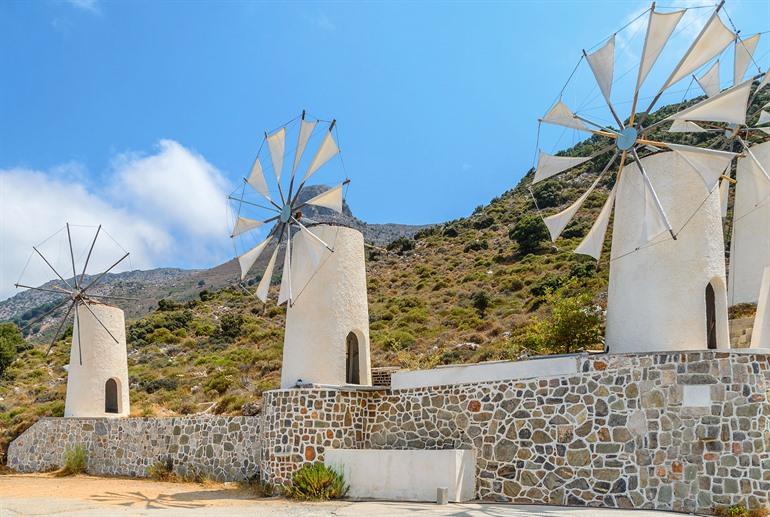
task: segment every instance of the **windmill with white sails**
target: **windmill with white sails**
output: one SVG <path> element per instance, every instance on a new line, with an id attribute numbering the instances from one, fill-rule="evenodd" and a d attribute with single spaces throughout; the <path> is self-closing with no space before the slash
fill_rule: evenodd
<path id="1" fill-rule="evenodd" d="M 259 258 L 269 256 L 254 293 L 263 303 L 268 300 L 274 271 L 283 251 L 277 303 L 287 305 L 281 387 L 309 384 L 371 384 L 369 349 L 368 309 L 363 237 L 360 232 L 334 221 L 315 221 L 302 213 L 321 208 L 341 215 L 347 179 L 309 199 L 304 196 L 308 181 L 321 169 L 336 161 L 344 169 L 336 139 L 337 129 L 335 120 L 310 119 L 304 111 L 300 116 L 265 134 L 262 144 L 239 196 L 231 195 L 236 214 L 231 236 L 236 248 L 242 281 L 246 280 L 251 270 L 265 263 Z M 287 150 L 287 142 L 296 141 L 294 149 Z M 306 156 L 305 151 L 315 146 L 315 152 Z"/>
<path id="2" fill-rule="evenodd" d="M 67 368 L 67 386 L 64 417 L 111 417 L 128 416 L 130 409 L 129 404 L 126 336 L 124 310 L 108 303 L 114 300 L 137 300 L 130 297 L 100 294 L 94 291 L 108 274 L 130 256 L 127 251 L 103 271 L 93 276 L 86 277 L 100 234 L 106 234 L 101 225 L 97 227 L 81 268 L 77 268 L 73 244 L 71 224 L 67 223 L 64 227 L 48 238 L 45 242 L 66 231 L 66 247 L 73 277 L 67 278 L 54 267 L 52 260 L 41 251 L 41 244 L 34 246 L 30 260 L 34 257 L 40 260 L 56 275 L 60 283 L 37 287 L 17 282 L 14 286 L 41 292 L 58 297 L 47 311 L 27 323 L 26 328 L 68 307 L 54 333 L 46 354 L 50 353 L 71 313 L 73 317 L 73 328 L 69 364 Z"/>
<path id="3" fill-rule="evenodd" d="M 623 29 L 607 38 L 596 50 L 582 55 L 594 77 L 612 119 L 611 124 L 601 124 L 569 108 L 561 97 L 541 119 L 541 123 L 556 125 L 607 138 L 610 143 L 589 157 L 560 157 L 541 152 L 533 183 L 548 179 L 610 152 L 608 163 L 584 193 L 564 210 L 543 218 L 552 238 L 556 240 L 598 185 L 603 182 L 612 184 L 609 195 L 591 229 L 575 251 L 599 259 L 611 217 L 614 212 L 610 261 L 606 343 L 610 352 L 635 352 L 729 347 L 724 256 L 719 197 L 719 180 L 737 154 L 652 139 L 649 132 L 661 123 L 647 123 L 656 117 L 653 110 L 665 92 L 719 55 L 737 36 L 719 17 L 723 2 L 716 7 L 673 69 L 649 97 L 651 101 L 643 111 L 637 111 L 642 89 L 652 69 L 688 9 L 660 12 L 654 4 L 639 17 L 647 23 L 633 90 L 627 97 L 630 110 L 626 119 L 620 117 L 613 87 L 615 82 L 616 44 Z"/>
<path id="4" fill-rule="evenodd" d="M 770 127 L 762 125 L 770 123 L 770 103 L 758 108 L 754 108 L 756 98 L 768 84 L 770 74 L 762 74 L 754 58 L 761 37 L 759 33 L 745 39 L 736 38 L 734 45 L 732 85 L 725 89 L 721 89 L 720 62 L 716 61 L 704 74 L 696 79 L 706 95 L 705 99 L 667 118 L 673 121 L 670 132 L 711 133 L 718 136 L 717 146 L 742 153 L 737 158 L 736 179 L 731 179 L 729 169 L 722 180 L 720 190 L 723 216 L 727 216 L 730 185 L 735 183 L 728 281 L 728 300 L 730 305 L 758 302 L 763 273 L 770 264 L 770 139 Z M 750 66 L 758 72 L 745 77 Z"/>

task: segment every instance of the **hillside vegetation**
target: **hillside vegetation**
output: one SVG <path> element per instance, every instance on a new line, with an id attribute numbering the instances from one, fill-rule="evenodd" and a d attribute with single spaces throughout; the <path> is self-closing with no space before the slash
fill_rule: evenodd
<path id="1" fill-rule="evenodd" d="M 399 238 L 384 248 L 366 248 L 372 357 L 373 366 L 430 367 L 434 365 L 518 358 L 523 355 L 571 352 L 586 348 L 600 349 L 608 272 L 608 252 L 598 265 L 591 259 L 571 252 L 588 230 L 607 196 L 611 178 L 592 194 L 555 246 L 548 241 L 529 192 L 533 174 L 531 170 L 516 187 L 474 211 L 473 215 L 420 231 L 412 238 Z M 258 413 L 261 392 L 279 385 L 285 308 L 263 304 L 235 286 L 211 292 L 203 290 L 194 301 L 161 300 L 153 312 L 128 323 L 129 372 L 132 415 L 166 415 L 205 412 L 236 414 Z M 5 448 L 10 440 L 41 416 L 62 416 L 67 375 L 63 368 L 68 361 L 71 328 L 46 358 L 42 343 L 21 351 L 0 382 L 0 446 Z M 578 198 L 605 163 L 595 159 L 561 178 L 538 185 L 532 190 L 541 210 L 552 213 Z M 564 153 L 584 156 L 608 143 L 601 137 L 592 137 Z M 678 135 L 679 142 L 710 144 L 702 135 Z M 670 106 L 653 115 L 652 121 L 666 116 L 680 107 Z M 770 95 L 764 94 L 755 101 L 756 107 L 765 103 Z"/>

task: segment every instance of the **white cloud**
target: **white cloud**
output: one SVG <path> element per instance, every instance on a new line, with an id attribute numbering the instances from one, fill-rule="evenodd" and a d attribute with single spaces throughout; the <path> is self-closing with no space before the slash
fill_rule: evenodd
<path id="1" fill-rule="evenodd" d="M 218 170 L 201 156 L 170 140 L 162 140 L 155 153 L 150 155 L 124 154 L 116 158 L 100 189 L 90 189 L 85 181 L 84 166 L 71 162 L 42 172 L 23 168 L 0 169 L 0 300 L 16 293 L 14 286 L 34 246 L 69 222 L 73 225 L 73 238 L 77 262 L 81 263 L 96 226 L 101 224 L 106 232 L 99 240 L 89 267 L 89 273 L 108 266 L 123 254 L 110 236 L 132 254 L 115 271 L 184 263 L 193 266 L 209 266 L 228 257 L 226 198 L 227 182 Z M 71 276 L 71 265 L 66 244 L 66 233 L 61 233 L 43 246 L 42 252 L 51 254 L 54 265 L 65 277 Z M 39 258 L 33 256 L 26 268 L 22 283 L 37 285 L 51 279 L 53 275 Z"/>

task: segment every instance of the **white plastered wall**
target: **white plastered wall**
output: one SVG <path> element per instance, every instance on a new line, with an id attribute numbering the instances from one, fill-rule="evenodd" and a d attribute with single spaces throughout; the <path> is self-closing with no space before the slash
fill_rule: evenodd
<path id="1" fill-rule="evenodd" d="M 80 332 L 74 327 L 67 380 L 67 389 L 65 405 L 65 417 L 115 417 L 128 416 L 130 411 L 128 387 L 127 353 L 124 312 L 118 308 L 90 301 L 89 305 L 99 319 L 119 342 L 114 341 L 86 307 L 81 305 L 78 310 L 78 318 L 75 325 L 79 324 Z M 112 378 L 118 383 L 118 413 L 105 413 L 106 389 L 106 382 Z M 79 362 L 82 353 L 82 366 Z"/>
<path id="2" fill-rule="evenodd" d="M 738 158 L 737 177 L 733 215 L 728 293 L 729 305 L 758 302 L 760 284 L 764 268 L 770 265 L 770 183 L 750 156 Z M 770 142 L 751 146 L 751 152 L 770 174 Z"/>
<path id="3" fill-rule="evenodd" d="M 723 238 L 718 189 L 710 193 L 697 172 L 675 153 L 665 152 L 641 159 L 678 238 L 674 241 L 667 232 L 657 237 L 650 243 L 634 251 L 639 246 L 644 210 L 644 180 L 635 164 L 626 164 L 618 188 L 613 226 L 606 333 L 610 353 L 630 353 L 639 352 L 707 349 L 705 289 L 710 282 L 715 292 L 717 348 L 729 348 L 729 340 Z"/>
<path id="4" fill-rule="evenodd" d="M 757 308 L 751 339 L 750 348 L 757 348 L 770 349 L 770 265 L 764 269 Z"/>
<path id="5" fill-rule="evenodd" d="M 303 260 L 302 240 L 295 240 L 296 245 L 292 247 L 292 278 L 294 302 L 287 310 L 281 379 L 281 388 L 294 387 L 300 379 L 304 383 L 342 385 L 346 384 L 346 338 L 351 331 L 358 337 L 360 385 L 371 385 L 371 371 L 367 290 L 363 236 L 359 231 L 344 227 L 325 225 L 311 227 L 312 232 L 333 248 L 334 252 L 326 255 L 316 271 L 307 260 Z"/>

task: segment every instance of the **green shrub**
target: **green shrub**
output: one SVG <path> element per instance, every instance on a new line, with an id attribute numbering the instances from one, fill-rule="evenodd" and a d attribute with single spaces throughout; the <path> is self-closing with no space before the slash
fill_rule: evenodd
<path id="1" fill-rule="evenodd" d="M 239 314 L 224 314 L 220 321 L 219 328 L 214 336 L 222 340 L 231 341 L 236 339 L 241 333 L 244 322 L 243 316 Z"/>
<path id="2" fill-rule="evenodd" d="M 293 499 L 306 500 L 326 500 L 343 498 L 347 494 L 348 486 L 345 482 L 343 475 L 335 470 L 320 463 L 307 464 L 300 468 L 292 477 L 292 483 L 287 491 L 287 495 Z"/>
<path id="3" fill-rule="evenodd" d="M 156 481 L 169 482 L 177 481 L 177 477 L 173 470 L 173 462 L 170 457 L 164 460 L 159 460 L 155 462 L 146 469 L 146 473 L 148 477 Z"/>
<path id="4" fill-rule="evenodd" d="M 5 323 L 0 323 L 0 377 L 4 373 L 5 369 L 12 363 L 16 356 L 18 351 L 24 346 L 24 340 L 22 334 L 14 323 L 9 322 Z"/>
<path id="5" fill-rule="evenodd" d="M 477 240 L 469 243 L 464 246 L 464 252 L 475 251 L 479 251 L 483 249 L 488 249 L 489 245 L 487 240 Z"/>
<path id="6" fill-rule="evenodd" d="M 473 294 L 471 298 L 473 306 L 478 312 L 480 317 L 484 318 L 486 313 L 486 309 L 488 308 L 490 301 L 488 294 L 484 291 L 478 291 Z"/>
<path id="7" fill-rule="evenodd" d="M 408 332 L 400 330 L 394 330 L 385 336 L 383 340 L 383 346 L 387 349 L 396 351 L 411 348 L 416 342 L 416 338 Z"/>
<path id="8" fill-rule="evenodd" d="M 401 255 L 408 251 L 414 250 L 414 240 L 404 237 L 400 237 L 387 245 L 387 250 Z"/>
<path id="9" fill-rule="evenodd" d="M 763 508 L 750 509 L 743 505 L 739 504 L 735 504 L 728 507 L 718 507 L 714 509 L 714 514 L 718 517 L 765 517 L 770 514 L 770 510 Z"/>
<path id="10" fill-rule="evenodd" d="M 520 253 L 524 255 L 532 253 L 540 249 L 542 243 L 550 238 L 547 228 L 539 216 L 531 214 L 527 214 L 520 219 L 514 227 L 509 232 L 509 237 L 518 244 Z"/>
<path id="11" fill-rule="evenodd" d="M 87 453 L 85 449 L 82 445 L 77 445 L 66 450 L 64 460 L 64 466 L 56 474 L 60 476 L 69 476 L 86 472 L 87 460 Z"/>

